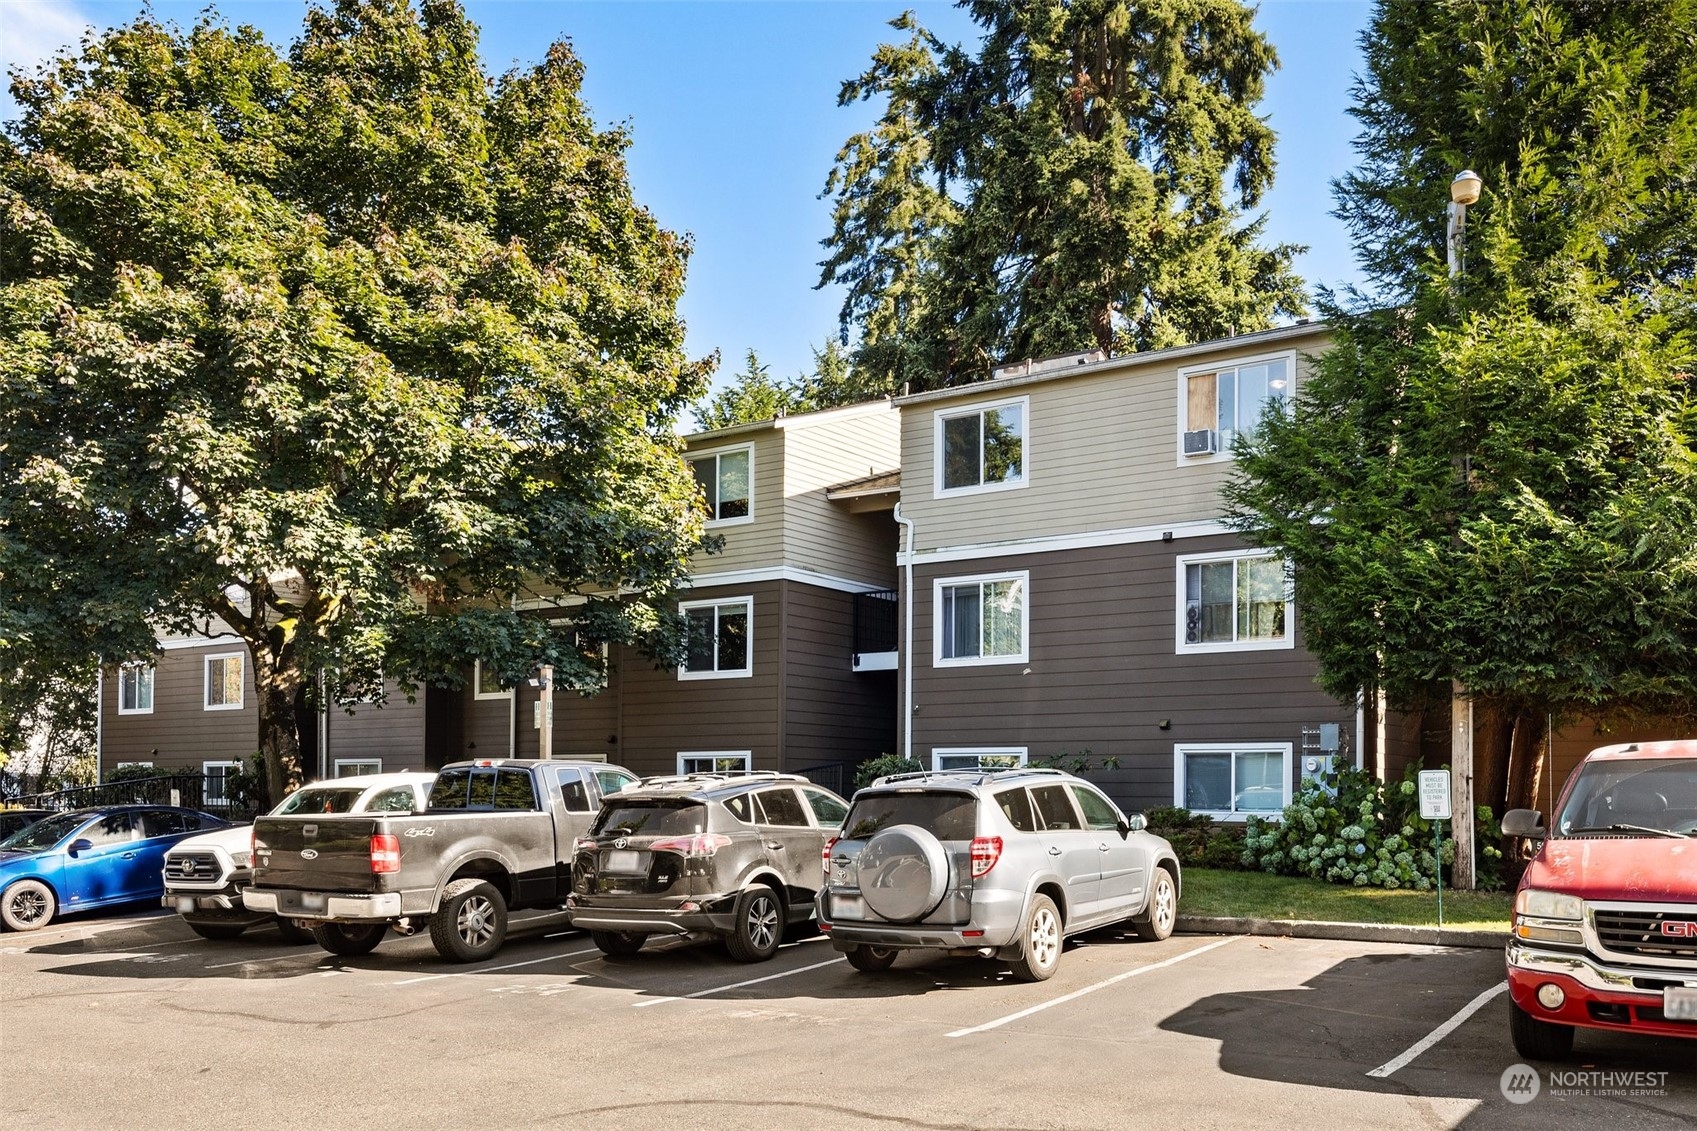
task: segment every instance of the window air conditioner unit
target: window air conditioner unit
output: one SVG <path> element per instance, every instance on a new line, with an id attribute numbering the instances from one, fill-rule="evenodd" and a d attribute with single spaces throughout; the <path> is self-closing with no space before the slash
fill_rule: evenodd
<path id="1" fill-rule="evenodd" d="M 1209 454 L 1215 454 L 1217 450 L 1217 441 L 1216 432 L 1210 428 L 1183 432 L 1183 455 L 1190 456 Z"/>

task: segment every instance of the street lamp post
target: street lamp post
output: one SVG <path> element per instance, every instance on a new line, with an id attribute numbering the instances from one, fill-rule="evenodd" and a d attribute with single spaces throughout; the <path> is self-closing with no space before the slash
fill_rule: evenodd
<path id="1" fill-rule="evenodd" d="M 1451 756 L 1452 828 L 1455 856 L 1452 872 L 1452 886 L 1460 891 L 1476 888 L 1474 777 L 1474 718 L 1473 701 L 1460 680 L 1452 680 L 1451 723 Z M 1465 223 L 1467 208 L 1479 200 L 1483 181 L 1473 170 L 1464 170 L 1453 179 L 1450 188 L 1451 201 L 1448 206 L 1447 253 L 1449 275 L 1453 280 L 1465 271 Z"/>
<path id="2" fill-rule="evenodd" d="M 539 757 L 544 760 L 551 760 L 552 756 L 553 721 L 553 689 L 552 684 L 553 666 L 545 664 L 540 666 L 535 682 L 539 690 Z"/>

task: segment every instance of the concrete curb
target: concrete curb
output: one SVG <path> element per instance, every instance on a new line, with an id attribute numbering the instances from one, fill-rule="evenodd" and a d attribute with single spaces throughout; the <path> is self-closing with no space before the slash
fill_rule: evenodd
<path id="1" fill-rule="evenodd" d="M 1463 930 L 1425 926 L 1262 919 L 1256 918 L 1190 916 L 1180 914 L 1177 919 L 1176 930 L 1193 933 L 1233 934 L 1432 945 L 1487 949 L 1503 949 L 1509 938 L 1508 930 Z"/>

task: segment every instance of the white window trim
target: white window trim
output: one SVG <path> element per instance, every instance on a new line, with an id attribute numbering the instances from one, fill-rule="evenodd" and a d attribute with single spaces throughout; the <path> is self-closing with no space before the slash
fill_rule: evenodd
<path id="1" fill-rule="evenodd" d="M 381 758 L 366 758 L 344 759 L 340 758 L 334 760 L 335 777 L 339 778 L 345 776 L 360 776 L 383 773 Z M 370 766 L 375 768 L 362 770 L 357 774 L 343 775 L 343 768 L 353 766 Z"/>
<path id="2" fill-rule="evenodd" d="M 723 750 L 721 751 L 680 751 L 677 756 L 677 772 L 681 776 L 691 772 L 685 769 L 686 760 L 694 758 L 724 759 L 733 758 L 742 758 L 744 770 L 752 769 L 752 750 Z"/>
<path id="3" fill-rule="evenodd" d="M 747 515 L 729 518 L 709 518 L 705 525 L 709 530 L 752 523 L 756 517 L 755 497 L 755 453 L 753 444 L 743 444 L 686 452 L 686 463 L 708 458 L 715 458 L 715 484 L 717 489 L 718 464 L 717 458 L 727 453 L 746 452 L 748 457 L 748 471 L 749 493 Z"/>
<path id="4" fill-rule="evenodd" d="M 1028 662 L 1030 647 L 1031 592 L 1029 571 L 1008 571 L 987 574 L 941 577 L 933 580 L 932 620 L 933 624 L 933 666 L 940 668 L 1022 664 Z M 944 658 L 942 651 L 945 628 L 941 611 L 941 590 L 946 587 L 997 581 L 1013 581 L 1021 583 L 1023 596 L 1021 607 L 1020 650 L 1017 655 L 1004 655 Z"/>
<path id="5" fill-rule="evenodd" d="M 1281 783 L 1281 800 L 1277 810 L 1190 810 L 1219 820 L 1244 821 L 1251 816 L 1277 818 L 1290 803 L 1292 795 L 1291 774 L 1294 744 L 1288 743 L 1250 741 L 1235 743 L 1187 743 L 1174 745 L 1173 805 L 1185 809 L 1185 757 L 1190 754 L 1221 753 L 1276 753 L 1282 756 Z M 1236 757 L 1231 760 L 1232 774 L 1231 793 L 1235 797 Z"/>
<path id="6" fill-rule="evenodd" d="M 156 688 L 156 668 L 153 664 L 123 664 L 119 671 L 117 703 L 119 715 L 144 715 L 153 713 Z M 139 677 L 143 674 L 147 675 L 148 703 L 146 707 L 124 708 L 124 680 L 126 675 L 133 672 Z"/>
<path id="7" fill-rule="evenodd" d="M 1186 591 L 1186 572 L 1189 565 L 1262 558 L 1278 558 L 1277 554 L 1258 549 L 1242 550 L 1178 556 L 1175 560 L 1175 654 L 1192 654 L 1295 649 L 1296 612 L 1293 591 L 1287 575 L 1285 608 L 1284 637 L 1274 640 L 1257 640 L 1187 644 L 1185 637 Z"/>
<path id="8" fill-rule="evenodd" d="M 211 760 L 202 762 L 202 771 L 203 781 L 216 768 L 222 768 L 228 771 L 242 772 L 242 762 L 233 760 Z M 203 798 L 206 803 L 228 803 L 230 800 L 227 788 L 228 772 L 221 781 L 224 786 L 218 796 L 214 797 L 209 794 Z"/>
<path id="9" fill-rule="evenodd" d="M 1177 428 L 1175 439 L 1177 466 L 1183 467 L 1235 461 L 1229 449 L 1209 455 L 1185 456 L 1183 448 L 1184 433 L 1188 430 L 1188 379 L 1191 375 L 1255 365 L 1282 359 L 1286 361 L 1288 386 L 1285 393 L 1287 406 L 1294 403 L 1297 389 L 1296 350 L 1286 350 L 1222 360 L 1211 364 L 1192 365 L 1178 369 L 1176 384 L 1176 414 Z"/>
<path id="10" fill-rule="evenodd" d="M 944 757 L 975 756 L 979 758 L 986 756 L 1018 756 L 1018 765 L 1022 767 L 1028 765 L 1028 747 L 932 747 L 932 771 L 943 771 L 942 761 Z"/>
<path id="11" fill-rule="evenodd" d="M 242 652 L 229 652 L 206 655 L 203 659 L 203 710 L 210 711 L 241 710 L 245 706 L 246 654 Z M 214 704 L 210 702 L 210 691 L 211 681 L 210 674 L 211 664 L 216 660 L 239 659 L 242 664 L 242 680 L 237 701 L 233 703 Z"/>
<path id="12" fill-rule="evenodd" d="M 473 682 L 474 700 L 506 700 L 512 697 L 514 689 L 508 688 L 492 693 L 482 691 L 482 664 L 480 659 L 474 662 L 474 677 Z"/>
<path id="13" fill-rule="evenodd" d="M 966 407 L 934 411 L 933 429 L 934 497 L 943 498 L 1024 489 L 1029 485 L 1032 471 L 1031 450 L 1031 419 L 1028 395 L 989 402 L 985 402 Z M 981 482 L 972 486 L 949 488 L 944 487 L 944 425 L 946 420 L 967 416 L 982 416 L 985 412 L 1017 404 L 1021 410 L 1021 477 L 1017 480 L 987 484 Z"/>
<path id="14" fill-rule="evenodd" d="M 753 595 L 736 596 L 679 603 L 679 614 L 685 614 L 692 609 L 741 604 L 746 606 L 748 625 L 746 644 L 745 666 L 740 669 L 723 669 L 699 672 L 688 671 L 685 662 L 678 665 L 677 671 L 679 680 L 706 680 L 751 678 L 753 674 L 755 605 Z"/>

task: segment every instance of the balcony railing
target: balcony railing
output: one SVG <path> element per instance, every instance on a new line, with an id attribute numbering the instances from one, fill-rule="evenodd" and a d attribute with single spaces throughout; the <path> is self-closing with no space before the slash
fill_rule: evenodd
<path id="1" fill-rule="evenodd" d="M 894 669 L 898 647 L 898 595 L 896 590 L 882 590 L 854 595 L 854 647 L 853 666 L 856 671 Z"/>

